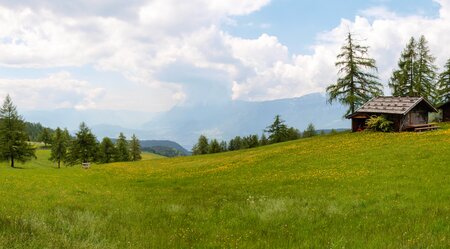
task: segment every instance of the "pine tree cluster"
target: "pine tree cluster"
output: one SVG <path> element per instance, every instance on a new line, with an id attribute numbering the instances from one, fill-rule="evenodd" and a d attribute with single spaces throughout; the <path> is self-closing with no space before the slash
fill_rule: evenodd
<path id="1" fill-rule="evenodd" d="M 392 92 L 392 96 L 405 97 L 423 97 L 435 104 L 438 104 L 450 101 L 450 58 L 446 63 L 442 72 L 438 74 L 438 69 L 435 64 L 436 59 L 431 53 L 426 39 L 423 35 L 417 40 L 412 37 L 401 54 L 398 63 L 398 68 L 394 70 L 388 84 Z M 355 39 L 353 34 L 348 33 L 344 46 L 341 47 L 341 52 L 337 57 L 336 65 L 339 77 L 336 83 L 331 85 L 327 88 L 328 100 L 330 103 L 337 101 L 349 107 L 347 114 L 353 113 L 363 104 L 372 98 L 383 94 L 383 85 L 378 81 L 376 61 L 368 56 L 368 46 L 363 46 Z"/>
<path id="2" fill-rule="evenodd" d="M 267 145 L 294 140 L 302 138 L 312 137 L 318 135 L 318 134 L 313 124 L 309 124 L 303 134 L 297 129 L 293 127 L 288 127 L 285 123 L 285 121 L 281 119 L 280 115 L 276 115 L 272 124 L 265 129 L 260 137 L 256 134 L 245 136 L 244 137 L 238 136 L 235 137 L 228 142 L 224 141 L 219 142 L 217 139 L 213 139 L 209 140 L 206 136 L 202 135 L 199 138 L 197 142 L 192 149 L 193 155 L 211 154 L 230 151 L 237 151 L 237 150 L 253 148 Z M 267 132 L 268 136 L 265 136 Z"/>
<path id="3" fill-rule="evenodd" d="M 140 143 L 137 137 L 134 134 L 129 142 L 123 133 L 120 133 L 118 138 L 115 143 L 110 138 L 106 137 L 99 143 L 96 137 L 86 125 L 85 123 L 81 123 L 78 131 L 73 138 L 69 136 L 67 131 L 65 130 L 62 135 L 58 135 L 60 128 L 57 128 L 53 141 L 52 147 L 51 160 L 58 163 L 63 162 L 67 165 L 72 165 L 94 162 L 99 163 L 124 162 L 141 160 L 141 150 Z"/>
<path id="4" fill-rule="evenodd" d="M 412 36 L 406 47 L 401 54 L 398 64 L 398 69 L 393 71 L 389 85 L 392 91 L 393 96 L 406 96 L 415 97 L 417 96 L 424 97 L 432 101 L 436 101 L 439 95 L 437 87 L 437 72 L 436 74 L 437 68 L 434 64 L 436 59 L 432 56 L 425 37 L 421 36 L 418 42 Z"/>

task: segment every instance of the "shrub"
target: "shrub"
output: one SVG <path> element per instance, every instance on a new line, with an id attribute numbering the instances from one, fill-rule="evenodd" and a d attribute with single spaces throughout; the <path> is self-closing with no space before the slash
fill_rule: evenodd
<path id="1" fill-rule="evenodd" d="M 366 122 L 367 128 L 368 130 L 385 132 L 389 132 L 393 130 L 393 122 L 386 119 L 386 117 L 382 115 L 378 116 L 373 116 L 369 118 Z"/>

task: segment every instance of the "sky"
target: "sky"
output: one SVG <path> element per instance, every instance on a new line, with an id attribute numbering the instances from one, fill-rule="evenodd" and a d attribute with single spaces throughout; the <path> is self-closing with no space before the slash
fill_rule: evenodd
<path id="1" fill-rule="evenodd" d="M 369 54 L 377 60 L 381 80 L 386 85 L 392 71 L 395 67 L 400 53 L 411 36 L 426 35 L 433 55 L 437 57 L 436 64 L 441 67 L 450 55 L 450 0 L 283 0 L 96 0 L 74 0 L 70 1 L 48 0 L 0 0 L 0 98 L 9 94 L 20 110 L 50 110 L 64 108 L 80 110 L 132 110 L 148 112 L 164 112 L 181 105 L 209 105 L 238 100 L 259 101 L 297 97 L 316 92 L 324 93 L 326 86 L 336 81 L 337 73 L 334 62 L 348 32 L 352 32 L 362 44 L 370 46 Z M 384 93 L 389 94 L 387 85 Z"/>

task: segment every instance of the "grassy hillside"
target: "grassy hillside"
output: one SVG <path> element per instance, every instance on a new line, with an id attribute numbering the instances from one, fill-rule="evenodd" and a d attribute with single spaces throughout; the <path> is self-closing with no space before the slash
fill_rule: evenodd
<path id="1" fill-rule="evenodd" d="M 165 159 L 154 159 L 133 163 L 119 163 L 107 165 L 95 165 L 87 171 L 79 167 L 56 169 L 45 160 L 47 151 L 39 151 L 39 159 L 18 169 L 10 169 L 4 164 L 0 165 L 0 248 L 233 248 L 303 248 L 307 247 L 326 248 L 450 248 L 450 126 L 446 125 L 438 132 L 389 134 L 367 133 L 329 135 L 247 150 L 214 155 Z"/>
<path id="2" fill-rule="evenodd" d="M 144 152 L 140 155 L 142 156 L 142 160 L 149 160 L 158 159 L 167 158 L 161 155 L 156 154 L 147 152 Z"/>

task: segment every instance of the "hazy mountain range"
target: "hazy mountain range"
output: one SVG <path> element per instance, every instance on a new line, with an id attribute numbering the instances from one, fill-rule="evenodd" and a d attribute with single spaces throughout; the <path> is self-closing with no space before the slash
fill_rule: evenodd
<path id="1" fill-rule="evenodd" d="M 186 106 L 178 106 L 167 112 L 158 114 L 142 112 L 86 110 L 82 111 L 73 109 L 63 109 L 39 111 L 28 111 L 22 112 L 25 119 L 32 122 L 39 122 L 46 126 L 54 128 L 58 126 L 67 128 L 74 132 L 81 121 L 85 121 L 98 137 L 117 137 L 119 132 L 124 132 L 128 138 L 134 133 L 142 140 L 170 140 L 178 142 L 189 150 L 201 133 L 211 138 L 224 139 L 228 140 L 237 135 L 261 134 L 264 128 L 270 124 L 276 114 L 280 114 L 287 124 L 302 130 L 310 123 L 314 124 L 317 129 L 348 128 L 351 122 L 342 118 L 345 112 L 345 108 L 338 104 L 330 105 L 326 103 L 326 97 L 318 93 L 296 98 L 260 102 L 232 101 L 212 105 L 201 104 Z"/>

